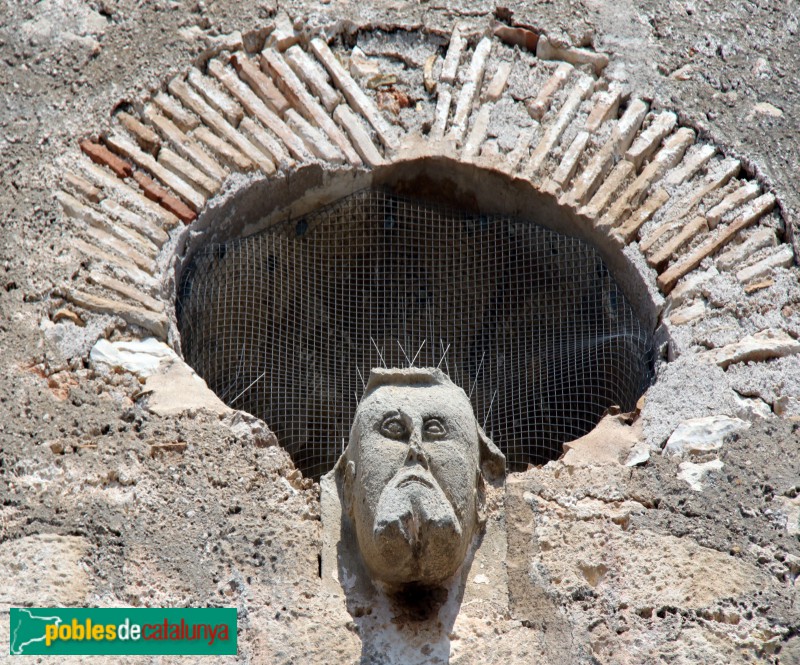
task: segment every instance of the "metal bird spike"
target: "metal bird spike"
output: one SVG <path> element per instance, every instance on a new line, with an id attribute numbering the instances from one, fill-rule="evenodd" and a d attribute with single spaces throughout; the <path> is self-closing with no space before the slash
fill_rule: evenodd
<path id="1" fill-rule="evenodd" d="M 448 352 L 451 345 L 449 342 L 445 350 L 443 340 L 440 339 L 440 344 L 443 350 L 442 356 L 437 366 L 437 370 L 441 365 L 444 360 L 446 366 L 446 370 L 448 377 L 450 373 L 449 370 L 449 366 L 446 357 Z"/>
<path id="2" fill-rule="evenodd" d="M 480 363 L 473 383 L 470 389 L 469 396 L 470 400 L 477 384 L 482 368 L 485 357 L 485 350 L 484 352 Z"/>
<path id="3" fill-rule="evenodd" d="M 379 356 L 384 368 L 388 369 L 382 353 L 380 349 L 378 347 L 372 336 L 370 336 L 370 340 L 373 346 L 377 352 Z"/>
<path id="4" fill-rule="evenodd" d="M 233 404 L 249 390 L 254 385 L 263 378 L 266 374 L 266 369 L 252 382 L 243 390 L 235 397 L 231 401 L 230 403 Z"/>
<path id="5" fill-rule="evenodd" d="M 493 404 L 495 399 L 497 395 L 498 390 L 496 389 L 494 392 L 493 396 L 483 422 L 483 428 L 485 432 L 486 424 L 490 416 Z"/>
<path id="6" fill-rule="evenodd" d="M 424 339 L 413 359 L 411 360 L 410 367 L 413 367 L 414 363 L 421 352 L 422 348 L 425 346 L 426 340 L 427 339 Z"/>
<path id="7" fill-rule="evenodd" d="M 403 347 L 397 339 L 397 343 L 402 353 L 406 360 L 409 363 L 409 367 L 412 366 L 412 363 L 405 351 Z"/>

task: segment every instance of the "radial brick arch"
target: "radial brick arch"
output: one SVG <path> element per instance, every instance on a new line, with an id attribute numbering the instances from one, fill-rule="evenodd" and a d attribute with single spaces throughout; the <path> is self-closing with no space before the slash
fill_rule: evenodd
<path id="1" fill-rule="evenodd" d="M 128 323 L 178 345 L 172 313 L 175 271 L 186 251 L 216 237 L 254 230 L 235 219 L 247 201 L 260 201 L 265 219 L 274 214 L 299 214 L 304 206 L 325 203 L 368 185 L 403 182 L 420 185 L 435 168 L 452 173 L 453 191 L 440 186 L 438 195 L 476 196 L 474 202 L 504 213 L 532 202 L 559 211 L 559 231 L 585 238 L 599 249 L 639 314 L 655 326 L 667 296 L 673 325 L 686 325 L 709 311 L 684 297 L 693 272 L 711 266 L 733 273 L 748 293 L 762 287 L 771 270 L 794 264 L 793 248 L 783 240 L 784 223 L 773 195 L 745 172 L 739 160 L 699 138 L 692 128 L 681 126 L 675 111 L 655 109 L 606 75 L 607 57 L 584 49 L 557 49 L 541 38 L 535 52 L 488 34 L 465 34 L 457 26 L 448 39 L 420 33 L 420 45 L 399 64 L 375 42 L 369 53 L 343 45 L 343 40 L 296 34 L 279 21 L 260 49 L 246 51 L 241 40 L 232 39 L 225 50 L 167 82 L 148 98 L 114 113 L 107 133 L 83 139 L 57 196 L 67 216 L 74 220 L 74 249 L 85 256 L 87 268 L 63 292 L 78 307 L 122 317 Z"/>

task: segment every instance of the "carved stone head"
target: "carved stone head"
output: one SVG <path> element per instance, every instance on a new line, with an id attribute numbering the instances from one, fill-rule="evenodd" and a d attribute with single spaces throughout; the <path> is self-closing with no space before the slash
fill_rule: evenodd
<path id="1" fill-rule="evenodd" d="M 373 369 L 364 395 L 356 411 L 348 446 L 337 467 L 343 478 L 344 507 L 354 526 L 361 556 L 373 578 L 391 586 L 407 585 L 436 586 L 453 576 L 464 560 L 474 536 L 482 526 L 481 511 L 483 475 L 491 479 L 502 476 L 505 468 L 505 457 L 486 436 L 477 422 L 467 395 L 438 369 L 409 368 L 405 369 Z"/>

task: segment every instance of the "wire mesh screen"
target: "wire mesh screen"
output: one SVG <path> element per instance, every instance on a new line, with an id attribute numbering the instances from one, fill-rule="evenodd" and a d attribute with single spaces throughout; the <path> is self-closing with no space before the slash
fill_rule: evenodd
<path id="1" fill-rule="evenodd" d="M 652 378 L 652 336 L 640 323 L 596 251 L 585 243 L 525 221 L 499 216 L 472 214 L 374 189 L 357 193 L 305 217 L 279 223 L 256 235 L 202 248 L 192 258 L 180 281 L 177 310 L 184 357 L 227 404 L 265 419 L 305 475 L 317 478 L 332 468 L 348 439 L 350 424 L 371 366 L 439 366 L 470 395 L 479 422 L 506 455 L 511 471 L 558 458 L 563 444 L 590 431 L 610 405 L 631 409 Z"/>

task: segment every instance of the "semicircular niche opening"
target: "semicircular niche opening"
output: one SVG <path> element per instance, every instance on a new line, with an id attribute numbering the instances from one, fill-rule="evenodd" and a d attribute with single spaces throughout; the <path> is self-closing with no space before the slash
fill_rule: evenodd
<path id="1" fill-rule="evenodd" d="M 317 479 L 333 467 L 348 439 L 351 420 L 371 366 L 439 366 L 470 395 L 478 420 L 507 457 L 510 471 L 558 458 L 564 443 L 588 433 L 612 404 L 629 411 L 653 379 L 653 342 L 595 249 L 582 241 L 522 220 L 496 215 L 476 214 L 398 195 L 382 189 L 363 190 L 301 218 L 282 221 L 250 237 L 204 246 L 191 257 L 181 276 L 177 301 L 177 316 L 184 357 L 225 403 L 266 420 L 303 474 Z"/>

